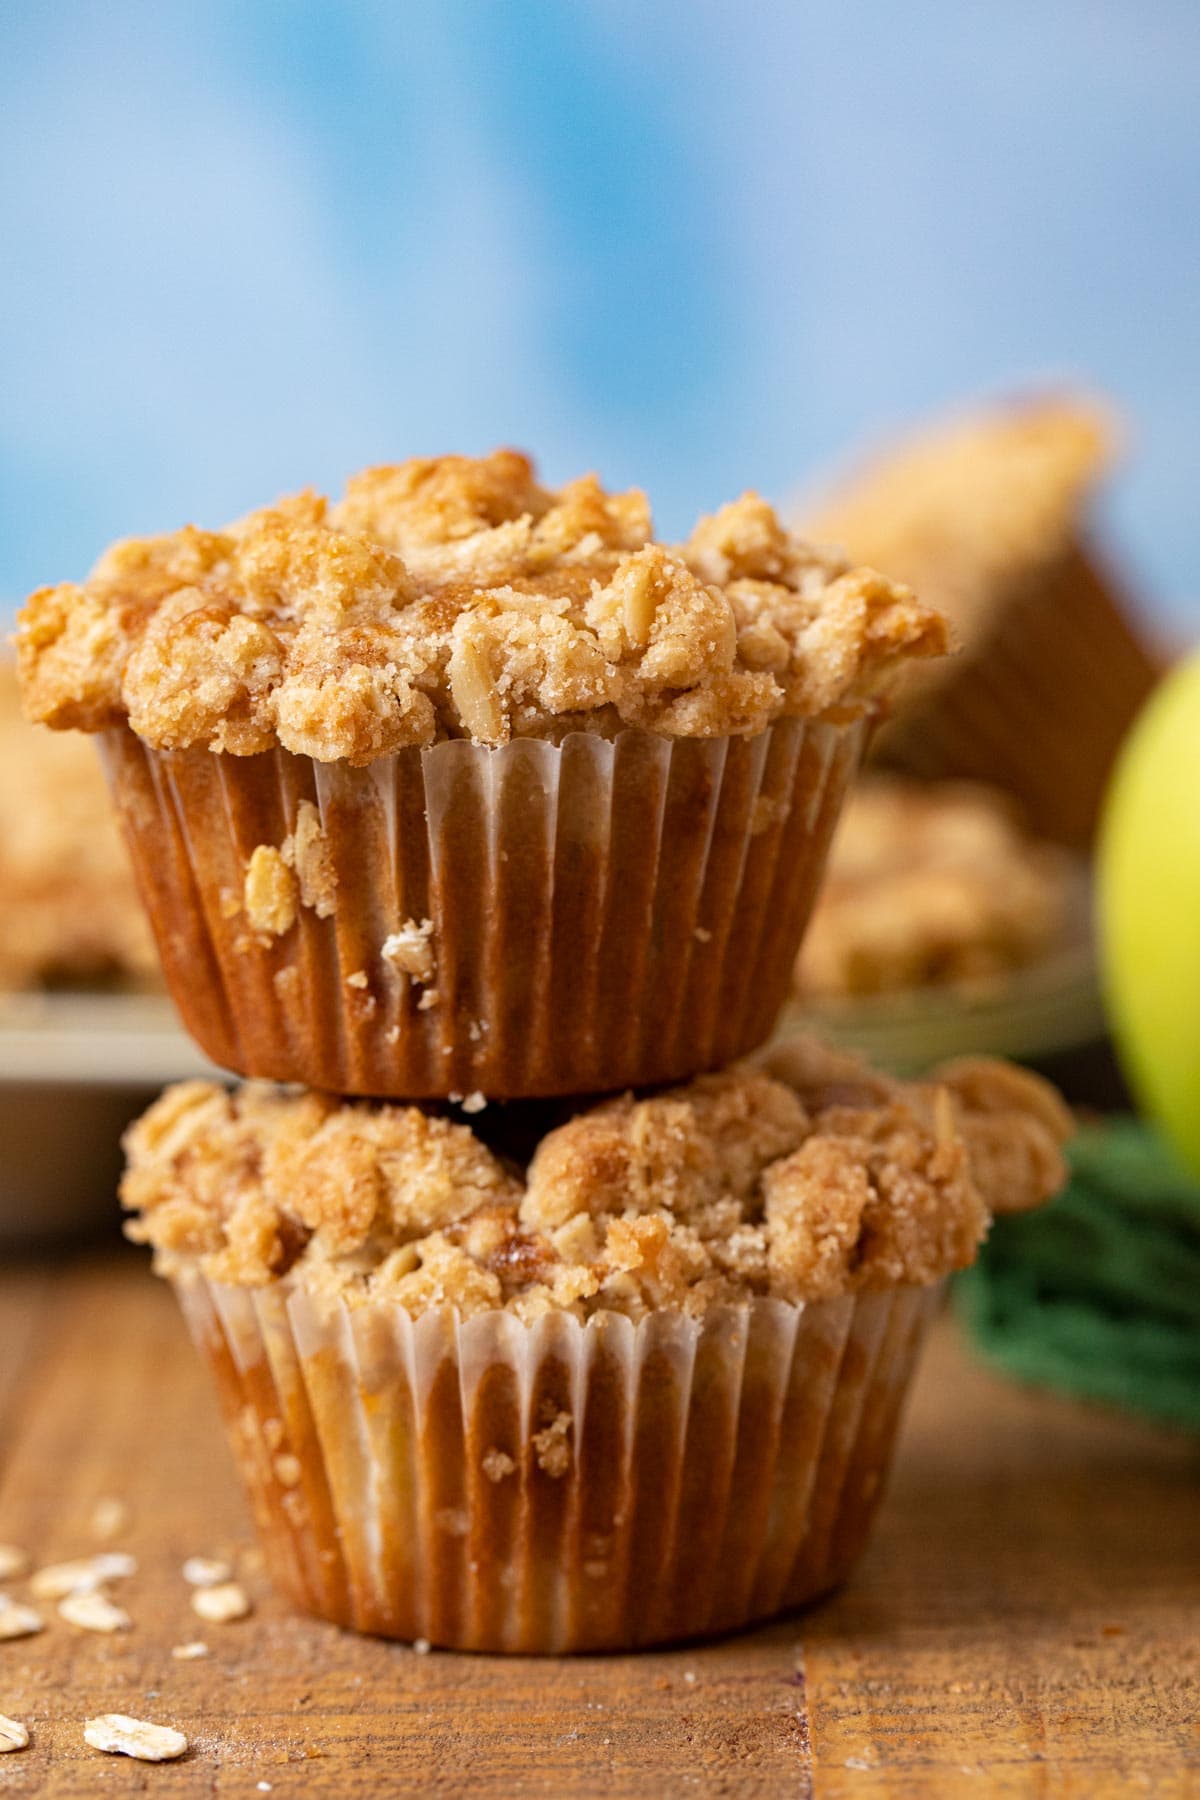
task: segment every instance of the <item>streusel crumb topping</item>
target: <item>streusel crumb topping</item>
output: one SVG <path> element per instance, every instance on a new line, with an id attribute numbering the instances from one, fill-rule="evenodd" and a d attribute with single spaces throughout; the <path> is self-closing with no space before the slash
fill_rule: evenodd
<path id="1" fill-rule="evenodd" d="M 466 1313 L 505 1307 L 527 1320 L 556 1309 L 584 1318 L 606 1308 L 635 1317 L 660 1306 L 700 1313 L 713 1304 L 764 1294 L 797 1301 L 901 1283 L 928 1283 L 970 1262 L 994 1212 L 1037 1205 L 1062 1182 L 1059 1147 L 1071 1123 L 1055 1094 L 1034 1076 L 982 1059 L 951 1066 L 924 1086 L 896 1082 L 810 1040 L 797 1040 L 750 1062 L 644 1099 L 629 1095 L 591 1107 L 547 1132 L 524 1162 L 503 1141 L 503 1119 L 490 1143 L 465 1123 L 411 1106 L 349 1102 L 250 1083 L 234 1093 L 198 1081 L 171 1088 L 127 1134 L 123 1204 L 134 1213 L 129 1236 L 153 1245 L 165 1273 L 199 1267 L 213 1279 L 254 1286 L 285 1277 L 313 1292 L 359 1301 L 384 1296 L 416 1314 L 448 1304 Z"/>
<path id="2" fill-rule="evenodd" d="M 1083 936 L 1085 913 L 1075 861 L 1067 852 L 1026 832 L 1007 796 L 985 787 L 955 782 L 924 783 L 875 774 L 859 784 L 847 802 L 835 834 L 827 871 L 796 965 L 796 989 L 802 997 L 836 998 L 940 986 L 995 982 L 1035 964 Z"/>
<path id="3" fill-rule="evenodd" d="M 339 502 L 304 492 L 215 533 L 196 529 L 114 545 L 81 586 L 70 582 L 34 593 L 20 615 L 17 639 L 27 714 L 52 726 L 97 731 L 125 719 L 144 741 L 162 750 L 201 745 L 243 756 L 281 745 L 298 754 L 362 764 L 401 748 L 459 736 L 494 745 L 516 736 L 642 727 L 681 737 L 753 732 L 781 714 L 813 716 L 865 706 L 904 658 L 938 655 L 948 646 L 944 622 L 907 589 L 795 539 L 765 502 L 750 493 L 699 524 L 689 542 L 673 550 L 655 541 L 644 494 L 607 494 L 593 475 L 549 491 L 524 455 L 506 450 L 478 459 L 450 456 L 367 470 L 351 480 Z"/>
<path id="4" fill-rule="evenodd" d="M 970 634 L 978 613 L 1010 582 L 1025 580 L 1061 559 L 1079 533 L 1087 500 L 1113 458 L 1117 432 L 1107 412 L 1090 399 L 1050 394 L 926 427 L 881 453 L 822 501 L 802 510 L 802 529 L 817 541 L 844 546 L 848 554 L 887 571 L 946 609 L 955 626 Z"/>

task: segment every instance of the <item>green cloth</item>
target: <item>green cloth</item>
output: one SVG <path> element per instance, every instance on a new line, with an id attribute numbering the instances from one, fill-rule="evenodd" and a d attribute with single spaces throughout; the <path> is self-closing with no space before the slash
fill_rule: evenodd
<path id="1" fill-rule="evenodd" d="M 977 1264 L 956 1282 L 956 1306 L 983 1355 L 1019 1378 L 1120 1406 L 1200 1432 L 1200 1185 L 1152 1130 L 1129 1118 L 1082 1130 L 1067 1151 L 1072 1176 L 1064 1192 L 1042 1210 L 1028 1215 L 997 1220 Z"/>

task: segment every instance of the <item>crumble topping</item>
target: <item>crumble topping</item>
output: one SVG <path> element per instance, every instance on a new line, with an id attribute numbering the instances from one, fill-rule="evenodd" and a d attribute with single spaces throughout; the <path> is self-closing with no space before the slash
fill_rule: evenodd
<path id="1" fill-rule="evenodd" d="M 766 503 L 751 493 L 700 522 L 689 542 L 673 550 L 652 540 L 648 503 L 639 491 L 610 496 L 591 475 L 555 491 L 541 487 L 526 456 L 502 450 L 480 459 L 449 456 L 368 470 L 352 479 L 336 504 L 305 492 L 214 533 L 195 529 L 113 545 L 82 585 L 67 583 L 34 593 L 20 615 L 17 639 L 28 716 L 56 727 L 97 731 L 122 720 L 157 749 L 199 745 L 244 756 L 280 745 L 301 755 L 361 764 L 404 747 L 456 736 L 496 745 L 512 737 L 638 726 L 685 737 L 756 731 L 781 714 L 819 715 L 840 707 L 863 708 L 904 658 L 938 655 L 947 647 L 944 622 L 908 590 L 796 539 Z"/>
<path id="2" fill-rule="evenodd" d="M 796 965 L 795 987 L 802 997 L 863 996 L 932 986 L 997 981 L 1013 971 L 1032 966 L 1067 944 L 1078 931 L 1078 869 L 1067 852 L 1024 832 L 1012 803 L 998 791 L 963 783 L 922 783 L 897 777 L 871 776 L 852 790 L 836 831 L 826 875 Z"/>
<path id="3" fill-rule="evenodd" d="M 250 1083 L 233 1093 L 201 1081 L 170 1088 L 127 1134 L 123 1203 L 133 1214 L 128 1235 L 154 1246 L 161 1271 L 181 1274 L 196 1265 L 217 1280 L 259 1286 L 281 1277 L 353 1303 L 384 1296 L 414 1313 L 450 1304 L 467 1314 L 506 1306 L 524 1320 L 559 1309 L 583 1318 L 606 1308 L 635 1317 L 660 1306 L 700 1313 L 713 1304 L 765 1293 L 796 1301 L 904 1282 L 927 1283 L 971 1261 L 993 1213 L 1036 1205 L 1064 1178 L 1058 1147 L 1070 1131 L 1070 1115 L 1037 1077 L 980 1058 L 949 1066 L 927 1084 L 902 1084 L 811 1040 L 798 1038 L 749 1062 L 650 1097 L 622 1096 L 565 1117 L 523 1158 L 500 1116 L 489 1142 L 459 1120 L 414 1106 L 348 1101 Z M 568 1465 L 570 1420 L 543 1420 L 544 1467 Z"/>
<path id="4" fill-rule="evenodd" d="M 158 986 L 160 978 L 156 953 L 137 895 L 131 867 L 112 814 L 108 793 L 94 747 L 81 740 L 31 728 L 21 715 L 16 673 L 11 664 L 0 658 L 0 754 L 11 777 L 0 786 L 0 991 L 13 991 L 45 987 Z"/>
<path id="5" fill-rule="evenodd" d="M 887 449 L 804 513 L 803 529 L 818 542 L 843 545 L 849 554 L 909 583 L 947 612 L 955 626 L 969 635 L 987 601 L 1007 582 L 1036 574 L 1062 557 L 1073 544 L 1089 496 L 1113 460 L 1117 434 L 1112 418 L 1096 401 L 1068 394 L 1048 394 L 986 409 L 971 417 L 935 422 Z"/>

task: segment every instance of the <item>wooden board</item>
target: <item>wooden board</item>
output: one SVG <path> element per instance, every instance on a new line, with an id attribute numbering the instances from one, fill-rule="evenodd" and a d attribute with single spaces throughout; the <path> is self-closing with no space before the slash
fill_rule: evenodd
<path id="1" fill-rule="evenodd" d="M 267 1592 L 206 1383 L 166 1292 L 133 1252 L 7 1271 L 0 1279 L 0 1540 L 24 1544 L 41 1562 L 93 1550 L 92 1507 L 106 1495 L 126 1501 L 132 1519 L 114 1544 L 137 1553 L 140 1572 L 118 1589 L 135 1629 L 114 1638 L 83 1634 L 54 1618 L 41 1637 L 0 1644 L 0 1710 L 30 1724 L 31 1748 L 0 1760 L 0 1793 L 61 1799 L 148 1793 L 346 1800 L 359 1796 L 806 1796 L 1075 1795 L 1200 1794 L 1200 1451 L 1191 1443 L 1005 1383 L 969 1364 L 948 1320 L 934 1332 L 873 1546 L 844 1593 L 810 1612 L 720 1643 L 663 1653 L 556 1661 L 421 1654 L 292 1617 Z M 118 1710 L 180 1727 L 194 1746 L 186 1761 L 156 1767 L 100 1755 L 82 1744 L 83 1718 Z M 257 1610 L 243 1623 L 204 1626 L 191 1614 L 178 1567 L 190 1553 L 237 1553 Z M 173 1662 L 170 1646 L 201 1636 L 211 1648 L 205 1661 Z"/>

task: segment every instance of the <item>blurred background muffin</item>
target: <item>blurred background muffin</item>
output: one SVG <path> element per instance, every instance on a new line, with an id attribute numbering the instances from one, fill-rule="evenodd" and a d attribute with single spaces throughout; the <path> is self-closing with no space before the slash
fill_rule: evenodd
<path id="1" fill-rule="evenodd" d="M 811 538 L 843 545 L 856 558 L 910 583 L 951 618 L 960 653 L 926 675 L 910 677 L 876 746 L 878 760 L 925 777 L 961 777 L 994 782 L 1018 798 L 1033 829 L 1066 844 L 1086 847 L 1093 835 L 1106 782 L 1119 744 L 1161 670 L 1148 634 L 1094 536 L 1091 503 L 1113 460 L 1117 433 L 1107 410 L 1089 398 L 1052 393 L 997 405 L 923 427 L 879 455 L 801 516 Z"/>
<path id="2" fill-rule="evenodd" d="M 11 774 L 0 786 L 0 992 L 53 988 L 156 988 L 161 985 L 157 959 L 94 749 L 83 736 L 31 728 L 21 716 L 14 668 L 0 662 L 0 764 Z"/>
<path id="3" fill-rule="evenodd" d="M 1080 854 L 1031 833 L 1013 797 L 996 788 L 963 782 L 925 781 L 878 770 L 863 776 L 844 808 L 822 889 L 797 961 L 792 1002 L 780 1030 L 815 1029 L 899 1072 L 918 1073 L 944 1057 L 983 1051 L 1020 1058 L 1051 1074 L 1077 1101 L 1108 1101 L 1118 1087 L 1105 1041 L 1105 1024 L 1095 962 L 1088 863 Z"/>
<path id="4" fill-rule="evenodd" d="M 838 830 L 829 870 L 796 966 L 796 992 L 817 999 L 887 994 L 916 988 L 995 984 L 1079 940 L 1087 929 L 1078 862 L 1061 848 L 1035 838 L 1022 827 L 1015 805 L 1000 791 L 963 783 L 921 783 L 893 775 L 876 774 L 863 780 L 851 796 Z"/>

